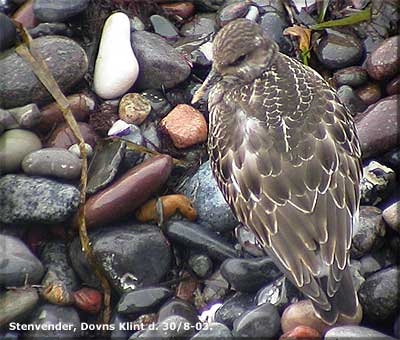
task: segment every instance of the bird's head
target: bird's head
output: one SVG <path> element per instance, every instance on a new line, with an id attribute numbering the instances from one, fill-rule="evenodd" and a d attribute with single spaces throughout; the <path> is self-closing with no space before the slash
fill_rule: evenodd
<path id="1" fill-rule="evenodd" d="M 258 77 L 272 64 L 279 49 L 276 43 L 270 39 L 266 37 L 259 25 L 247 19 L 237 19 L 224 26 L 218 33 L 213 42 L 213 63 L 211 71 L 206 79 L 193 98 L 192 103 L 196 102 L 205 94 L 206 90 L 214 85 L 218 80 L 222 79 L 233 82 L 236 84 L 241 83 L 246 84 Z"/>

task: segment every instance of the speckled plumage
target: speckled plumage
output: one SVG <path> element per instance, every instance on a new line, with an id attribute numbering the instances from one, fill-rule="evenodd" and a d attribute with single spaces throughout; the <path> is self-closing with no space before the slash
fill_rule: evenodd
<path id="1" fill-rule="evenodd" d="M 340 313 L 351 317 L 356 314 L 358 304 L 348 268 L 349 251 L 351 244 L 352 226 L 357 215 L 359 204 L 359 183 L 361 175 L 360 149 L 352 118 L 335 93 L 319 74 L 299 62 L 280 53 L 276 44 L 264 36 L 259 26 L 245 19 L 239 19 L 225 26 L 215 38 L 213 48 L 214 60 L 212 74 L 206 82 L 214 82 L 209 95 L 210 127 L 208 145 L 213 172 L 220 188 L 239 221 L 255 233 L 267 252 L 285 274 L 313 303 L 317 315 L 329 324 L 335 323 Z"/>

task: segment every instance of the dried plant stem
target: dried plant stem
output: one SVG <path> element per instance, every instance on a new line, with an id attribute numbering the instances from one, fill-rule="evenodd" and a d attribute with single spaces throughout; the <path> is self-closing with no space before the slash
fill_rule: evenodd
<path id="1" fill-rule="evenodd" d="M 41 82 L 53 97 L 63 113 L 64 118 L 76 139 L 78 140 L 82 161 L 82 167 L 80 181 L 80 196 L 79 219 L 79 233 L 82 249 L 91 267 L 101 283 L 104 294 L 104 308 L 101 322 L 109 324 L 111 310 L 110 309 L 110 285 L 106 278 L 103 268 L 98 262 L 93 253 L 87 231 L 85 219 L 85 210 L 87 179 L 87 156 L 85 147 L 85 143 L 77 123 L 71 111 L 68 101 L 62 92 L 41 56 L 38 50 L 31 44 L 32 40 L 25 28 L 19 25 L 18 28 L 23 38 L 24 44 L 19 45 L 15 50 L 23 59 L 29 63 L 34 73 Z"/>

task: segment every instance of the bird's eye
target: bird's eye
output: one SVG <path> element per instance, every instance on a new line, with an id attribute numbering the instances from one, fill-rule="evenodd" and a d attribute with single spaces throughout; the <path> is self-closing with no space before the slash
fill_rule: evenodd
<path id="1" fill-rule="evenodd" d="M 241 56 L 234 61 L 234 62 L 229 65 L 231 66 L 236 66 L 240 64 L 246 59 L 246 55 L 243 55 Z"/>

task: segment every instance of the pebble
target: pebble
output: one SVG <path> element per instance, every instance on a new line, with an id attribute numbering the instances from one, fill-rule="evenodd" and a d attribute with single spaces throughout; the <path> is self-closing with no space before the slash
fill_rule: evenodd
<path id="1" fill-rule="evenodd" d="M 57 148 L 46 148 L 32 152 L 25 157 L 22 162 L 22 168 L 25 173 L 31 176 L 45 176 L 60 178 L 68 180 L 76 179 L 80 177 L 81 169 L 81 160 L 74 154 L 65 149 Z"/>
<path id="2" fill-rule="evenodd" d="M 339 70 L 335 72 L 333 78 L 337 86 L 346 85 L 352 86 L 353 87 L 357 87 L 362 85 L 367 81 L 368 77 L 366 70 L 363 67 L 359 66 L 353 66 L 345 68 Z"/>
<path id="3" fill-rule="evenodd" d="M 136 150 L 127 143 L 125 154 L 123 161 L 123 168 L 130 169 L 142 162 L 145 158 L 145 154 L 140 152 Z M 130 130 L 129 134 L 122 136 L 121 139 L 122 141 L 131 142 L 137 145 L 146 147 L 148 146 L 141 129 L 134 125 L 130 125 Z"/>
<path id="4" fill-rule="evenodd" d="M 64 23 L 57 22 L 55 23 L 41 23 L 36 26 L 33 28 L 29 29 L 29 32 L 32 38 L 37 38 L 43 36 L 54 35 L 58 35 L 70 37 L 73 37 L 74 33 L 72 29 L 66 24 Z"/>
<path id="5" fill-rule="evenodd" d="M 29 322 L 29 324 L 37 325 L 38 330 L 35 330 L 24 332 L 24 339 L 30 340 L 39 339 L 44 339 L 48 338 L 53 339 L 75 339 L 80 337 L 80 319 L 76 310 L 71 307 L 66 307 L 48 304 L 44 304 L 37 308 L 34 313 Z M 65 327 L 60 327 L 61 324 Z"/>
<path id="6" fill-rule="evenodd" d="M 78 141 L 69 127 L 65 124 L 60 124 L 53 132 L 50 136 L 47 143 L 48 147 L 51 147 L 69 149 L 73 145 L 78 143 Z M 88 144 L 93 148 L 96 146 L 98 139 L 97 135 L 89 124 L 81 122 L 79 122 L 78 126 L 84 141 Z"/>
<path id="7" fill-rule="evenodd" d="M 77 144 L 72 144 L 68 149 L 69 153 L 70 152 L 81 159 L 82 157 L 79 145 Z M 93 155 L 93 150 L 90 144 L 84 143 L 84 147 L 87 158 L 90 159 Z"/>
<path id="8" fill-rule="evenodd" d="M 87 194 L 93 194 L 100 190 L 105 188 L 115 177 L 125 153 L 126 143 L 119 141 L 105 143 L 96 147 L 95 153 L 89 165 L 88 173 Z"/>
<path id="9" fill-rule="evenodd" d="M 400 274 L 400 267 L 396 266 L 393 266 L 379 271 L 368 277 L 359 290 L 359 297 L 364 313 L 366 319 L 375 322 L 383 322 L 391 320 L 398 315 L 399 310 L 399 306 L 398 302 L 400 298 L 400 292 L 398 279 Z"/>
<path id="10" fill-rule="evenodd" d="M 397 261 L 397 254 L 386 244 L 380 249 L 372 252 L 364 256 L 360 260 L 360 268 L 359 272 L 363 277 L 367 277 L 374 273 L 391 266 L 395 265 Z"/>
<path id="11" fill-rule="evenodd" d="M 389 96 L 391 95 L 400 94 L 400 75 L 399 75 L 387 83 L 386 87 L 386 91 Z"/>
<path id="12" fill-rule="evenodd" d="M 162 305 L 158 312 L 157 322 L 161 322 L 165 319 L 173 315 L 177 315 L 181 316 L 187 320 L 192 324 L 196 325 L 199 321 L 198 314 L 197 316 L 197 311 L 192 304 L 178 298 L 174 297 Z"/>
<path id="13" fill-rule="evenodd" d="M 149 89 L 142 92 L 141 95 L 148 100 L 151 106 L 151 114 L 150 112 L 151 117 L 157 118 L 161 118 L 165 117 L 165 115 L 171 111 L 172 107 L 165 97 L 161 91 L 153 89 Z"/>
<path id="14" fill-rule="evenodd" d="M 16 29 L 14 23 L 12 22 L 8 16 L 3 13 L 0 12 L 0 30 L 2 33 L 0 36 L 0 52 L 2 52 L 9 48 L 10 48 L 16 43 L 17 35 Z"/>
<path id="15" fill-rule="evenodd" d="M 281 320 L 281 328 L 284 333 L 291 331 L 299 326 L 307 326 L 316 330 L 322 334 L 324 334 L 330 329 L 335 326 L 351 324 L 352 325 L 356 325 L 360 323 L 362 318 L 363 311 L 359 305 L 356 316 L 352 319 L 343 316 L 339 316 L 338 321 L 333 325 L 329 325 L 325 323 L 316 316 L 311 302 L 310 300 L 303 300 L 296 303 L 289 305 L 285 310 L 282 315 Z"/>
<path id="16" fill-rule="evenodd" d="M 189 105 L 185 104 L 180 104 L 173 109 L 161 122 L 161 127 L 169 136 L 172 140 L 175 147 L 180 148 L 186 148 L 205 141 L 207 140 L 207 131 L 208 133 L 207 123 L 204 117 L 200 112 Z"/>
<path id="17" fill-rule="evenodd" d="M 40 281 L 44 273 L 44 269 L 42 264 L 22 241 L 16 237 L 0 234 L 0 243 L 2 246 L 2 252 L 0 260 L 0 287 L 16 287 L 23 286 L 26 282 L 29 284 L 38 284 Z"/>
<path id="18" fill-rule="evenodd" d="M 0 222 L 7 224 L 29 224 L 36 223 L 51 224 L 64 222 L 77 210 L 79 203 L 79 190 L 73 186 L 68 184 L 63 184 L 49 179 L 37 177 L 29 177 L 22 175 L 7 175 L 0 178 L 0 206 L 2 206 L 2 213 L 0 216 Z"/>
<path id="19" fill-rule="evenodd" d="M 393 95 L 382 99 L 373 105 L 369 107 L 366 111 L 356 118 L 356 125 L 364 159 L 374 156 L 379 155 L 393 148 L 397 145 L 400 134 L 400 130 L 398 120 L 398 110 L 400 98 L 400 95 Z"/>
<path id="20" fill-rule="evenodd" d="M 280 317 L 277 310 L 273 305 L 266 303 L 251 310 L 245 313 L 235 320 L 233 324 L 233 335 L 237 337 L 251 337 L 256 338 L 261 337 L 272 338 L 276 337 L 279 331 L 280 327 Z"/>
<path id="21" fill-rule="evenodd" d="M 367 60 L 367 70 L 370 77 L 377 80 L 389 79 L 397 74 L 400 66 L 400 58 L 397 52 L 400 47 L 400 34 L 387 39 L 378 46 L 370 55 Z"/>
<path id="22" fill-rule="evenodd" d="M 236 251 L 226 240 L 216 233 L 213 232 L 198 224 L 185 221 L 170 221 L 165 226 L 165 232 L 168 238 L 176 242 L 195 249 L 206 252 L 211 257 L 220 260 L 224 260 L 228 258 L 236 257 Z"/>
<path id="23" fill-rule="evenodd" d="M 119 97 L 126 93 L 135 83 L 139 74 L 139 64 L 131 45 L 130 34 L 130 24 L 129 17 L 120 11 L 109 16 L 104 25 L 100 42 L 99 50 L 95 66 L 93 83 L 94 89 L 97 95 L 104 99 L 110 99 Z"/>
<path id="24" fill-rule="evenodd" d="M 208 277 L 211 273 L 213 265 L 212 260 L 207 255 L 203 254 L 194 254 L 189 258 L 188 263 L 193 272 L 200 278 L 204 278 Z"/>
<path id="25" fill-rule="evenodd" d="M 306 326 L 297 326 L 297 327 L 290 331 L 282 335 L 279 339 L 280 340 L 303 340 L 308 339 L 317 340 L 321 340 L 321 334 L 316 330 L 310 327 Z"/>
<path id="26" fill-rule="evenodd" d="M 25 156 L 34 151 L 41 149 L 42 145 L 40 140 L 34 133 L 27 130 L 17 129 L 13 129 L 7 131 L 0 136 L 0 174 L 3 173 L 17 172 L 20 168 L 23 160 Z"/>
<path id="27" fill-rule="evenodd" d="M 18 125 L 17 126 L 21 128 L 24 128 L 29 129 L 35 127 L 39 121 L 41 116 L 41 113 L 39 109 L 36 104 L 29 104 L 22 107 L 15 108 L 11 109 L 8 110 L 14 118 Z"/>
<path id="28" fill-rule="evenodd" d="M 73 298 L 72 294 L 65 286 L 62 282 L 54 282 L 42 288 L 41 293 L 41 297 L 45 302 L 56 305 L 61 305 L 65 306 L 73 304 Z"/>
<path id="29" fill-rule="evenodd" d="M 249 10 L 250 4 L 251 3 L 245 2 L 231 2 L 233 3 L 228 3 L 220 8 L 217 14 L 217 24 L 221 27 L 225 26 L 228 23 L 233 20 L 245 17 Z"/>
<path id="30" fill-rule="evenodd" d="M 35 0 L 33 7 L 34 13 L 36 18 L 43 22 L 62 22 L 84 11 L 87 7 L 89 3 L 89 0 L 76 0 L 71 2 L 67 1 L 47 0 Z"/>
<path id="31" fill-rule="evenodd" d="M 87 313 L 92 314 L 98 314 L 102 307 L 102 303 L 103 297 L 101 293 L 97 290 L 90 288 L 85 287 L 73 293 L 74 305 L 79 309 Z"/>
<path id="32" fill-rule="evenodd" d="M 144 90 L 147 89 L 160 89 L 164 88 L 169 89 L 174 87 L 188 78 L 191 71 L 190 67 L 181 55 L 161 37 L 156 34 L 144 31 L 136 31 L 131 34 L 132 43 L 132 47 L 138 60 L 140 67 L 140 71 L 138 79 L 135 84 L 135 88 Z"/>
<path id="33" fill-rule="evenodd" d="M 4 131 L 5 130 L 14 129 L 18 127 L 18 124 L 12 114 L 7 110 L 0 109 L 0 136 Z"/>
<path id="34" fill-rule="evenodd" d="M 129 124 L 139 125 L 142 124 L 147 117 L 150 113 L 152 108 L 150 103 L 145 97 L 138 93 L 129 93 L 124 95 L 121 100 L 119 106 L 119 118 Z"/>
<path id="35" fill-rule="evenodd" d="M 206 36 L 214 34 L 217 30 L 216 17 L 216 13 L 198 13 L 200 14 L 195 14 L 193 18 L 188 22 L 183 25 L 180 30 L 180 34 L 185 37 L 190 37 L 194 38 L 202 36 Z"/>
<path id="36" fill-rule="evenodd" d="M 201 224 L 210 225 L 213 230 L 220 232 L 231 231 L 236 227 L 238 223 L 229 206 L 226 202 L 214 179 L 209 161 L 207 161 L 201 165 L 195 174 L 183 182 L 182 184 L 177 190 L 181 193 L 190 198 L 198 215 L 198 222 Z"/>
<path id="37" fill-rule="evenodd" d="M 382 245 L 382 240 L 386 233 L 385 224 L 382 215 L 381 209 L 373 206 L 360 206 L 359 219 L 358 224 L 354 227 L 352 239 L 351 252 L 352 258 L 358 259 L 370 252 L 373 249 Z"/>
<path id="38" fill-rule="evenodd" d="M 368 83 L 356 89 L 356 93 L 361 100 L 368 106 L 373 104 L 377 102 L 382 96 L 382 92 L 379 85 L 375 83 Z"/>
<path id="39" fill-rule="evenodd" d="M 170 174 L 172 167 L 172 160 L 170 156 L 166 155 L 160 155 L 147 160 L 127 172 L 110 186 L 107 187 L 89 198 L 86 203 L 86 223 L 88 227 L 103 225 L 112 222 L 133 212 L 153 195 L 164 185 Z"/>
<path id="40" fill-rule="evenodd" d="M 224 298 L 227 293 L 229 288 L 229 284 L 221 274 L 219 270 L 216 270 L 209 278 L 204 281 L 204 288 L 202 293 L 203 297 L 205 303 L 215 302 L 216 301 L 220 301 Z"/>
<path id="41" fill-rule="evenodd" d="M 195 8 L 192 2 L 178 2 L 176 3 L 166 3 L 160 4 L 160 7 L 169 15 L 175 15 L 179 17 L 184 19 L 188 18 L 193 15 Z"/>
<path id="42" fill-rule="evenodd" d="M 399 233 L 400 233 L 400 213 L 399 215 L 400 207 L 400 200 L 397 200 L 397 201 L 393 203 L 383 211 L 383 217 L 388 226 Z"/>
<path id="43" fill-rule="evenodd" d="M 39 296 L 35 288 L 22 287 L 24 288 L 19 288 L 10 290 L 0 293 L 0 327 L 3 328 L 10 322 L 17 320 L 22 320 L 27 318 L 35 307 L 39 301 Z M 9 338 L 5 337 L 4 340 L 9 340 Z"/>
<path id="44" fill-rule="evenodd" d="M 364 177 L 361 180 L 360 186 L 361 196 L 361 205 L 376 205 L 380 204 L 386 200 L 396 188 L 396 174 L 392 169 L 385 166 L 375 161 L 372 161 L 363 168 Z"/>
<path id="45" fill-rule="evenodd" d="M 224 261 L 220 267 L 221 273 L 230 284 L 234 290 L 245 292 L 255 292 L 267 283 L 281 276 L 281 273 L 269 257 L 262 257 L 264 258 L 248 259 L 228 259 Z"/>
<path id="46" fill-rule="evenodd" d="M 85 52 L 80 45 L 70 38 L 58 36 L 45 36 L 33 40 L 31 43 L 39 52 L 62 91 L 67 92 L 74 85 L 83 78 L 88 69 L 88 60 Z M 39 105 L 51 99 L 50 95 L 47 90 L 41 83 L 33 72 L 30 65 L 15 52 L 13 52 L 0 59 L 0 68 L 2 71 L 2 76 L 0 79 L 0 101 L 4 109 L 25 105 L 33 102 Z"/>
<path id="47" fill-rule="evenodd" d="M 369 339 L 390 340 L 394 340 L 396 339 L 387 335 L 369 328 L 358 326 L 341 326 L 339 327 L 335 327 L 328 331 L 325 335 L 324 340 L 337 340 L 360 339 Z"/>
<path id="48" fill-rule="evenodd" d="M 255 306 L 253 299 L 253 295 L 248 293 L 244 293 L 238 292 L 229 298 L 224 301 L 222 306 L 216 311 L 215 317 L 215 321 L 222 323 L 231 328 L 233 327 L 233 322 L 237 319 L 247 311 L 253 309 Z"/>
<path id="49" fill-rule="evenodd" d="M 39 24 L 39 20 L 35 17 L 33 9 L 34 0 L 28 0 L 18 8 L 16 12 L 13 14 L 12 18 L 20 23 L 24 25 L 25 28 L 29 29 L 33 28 Z"/>
<path id="50" fill-rule="evenodd" d="M 204 326 L 204 328 L 200 330 L 197 334 L 193 336 L 190 340 L 218 339 L 221 338 L 224 339 L 233 339 L 232 333 L 231 332 L 229 328 L 225 325 L 221 323 L 215 322 L 211 322 Z"/>
<path id="51" fill-rule="evenodd" d="M 353 116 L 360 112 L 363 112 L 367 107 L 367 106 L 356 93 L 353 89 L 353 88 L 347 85 L 341 85 L 337 90 L 337 94 L 341 102 L 343 103 Z"/>
<path id="52" fill-rule="evenodd" d="M 160 15 L 153 15 L 149 18 L 155 33 L 161 36 L 170 42 L 174 42 L 179 38 L 179 34 L 177 30 L 173 24 L 166 18 Z"/>
<path id="53" fill-rule="evenodd" d="M 361 43 L 357 37 L 353 35 L 343 33 L 339 31 L 331 29 L 325 29 L 325 34 L 318 42 L 315 48 L 316 55 L 321 64 L 329 69 L 339 69 L 350 66 L 357 65 L 359 62 L 363 54 L 363 48 Z"/>
<path id="54" fill-rule="evenodd" d="M 148 313 L 157 311 L 158 306 L 159 307 L 168 299 L 173 295 L 173 291 L 167 288 L 161 287 L 146 287 L 133 290 L 135 291 L 128 292 L 122 295 L 117 305 L 117 312 L 123 315 L 135 315 Z"/>
<path id="55" fill-rule="evenodd" d="M 171 257 L 170 246 L 166 239 L 157 227 L 150 225 L 143 224 L 125 223 L 99 229 L 89 234 L 94 255 L 99 259 L 101 265 L 104 269 L 111 284 L 118 292 L 123 293 L 142 286 L 154 285 L 160 281 L 170 269 Z M 90 286 L 95 288 L 99 285 L 98 280 L 88 265 L 86 258 L 81 249 L 79 238 L 75 238 L 69 248 L 69 256 L 72 266 L 82 280 Z"/>

